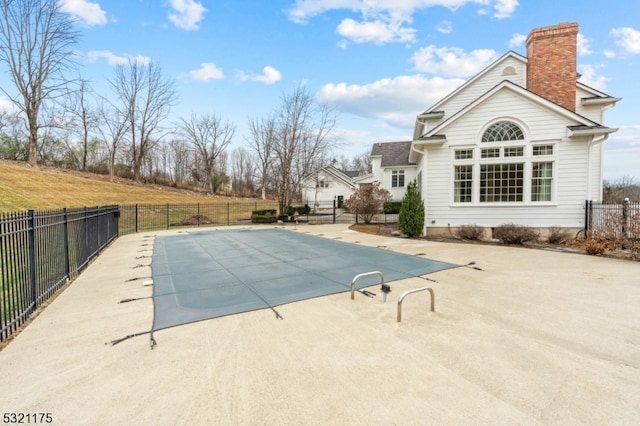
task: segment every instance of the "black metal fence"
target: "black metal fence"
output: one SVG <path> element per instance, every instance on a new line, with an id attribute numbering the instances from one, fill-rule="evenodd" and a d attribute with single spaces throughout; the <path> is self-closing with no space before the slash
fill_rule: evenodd
<path id="1" fill-rule="evenodd" d="M 600 202 L 590 201 L 586 201 L 586 207 L 585 234 L 589 237 L 596 238 L 600 237 L 612 241 L 630 240 L 635 241 L 640 241 L 640 202 L 636 202 L 626 201 L 620 204 L 608 204 Z"/>
<path id="2" fill-rule="evenodd" d="M 278 202 L 254 201 L 252 202 L 185 204 L 141 204 L 120 206 L 120 235 L 164 229 L 172 229 L 180 227 L 220 226 L 247 224 L 251 223 L 252 212 L 255 210 L 278 209 Z M 351 212 L 342 206 L 338 207 L 337 201 L 323 201 L 315 203 L 314 209 L 297 209 L 292 215 L 285 214 L 284 220 L 292 222 L 321 224 L 350 223 L 362 222 L 362 218 Z M 372 223 L 393 223 L 398 221 L 398 214 L 381 214 L 374 216 Z M 301 205 L 295 207 L 305 207 Z"/>
<path id="3" fill-rule="evenodd" d="M 118 236 L 118 206 L 99 207 L 45 211 L 30 211 L 13 213 L 0 213 L 0 342 L 11 336 L 29 317 L 43 303 L 67 282 L 76 276 L 106 246 Z"/>

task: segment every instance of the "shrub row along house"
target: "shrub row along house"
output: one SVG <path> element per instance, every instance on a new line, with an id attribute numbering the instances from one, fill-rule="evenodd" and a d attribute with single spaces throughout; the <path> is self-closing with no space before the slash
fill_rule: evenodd
<path id="1" fill-rule="evenodd" d="M 577 45 L 578 23 L 564 23 L 554 26 L 534 29 L 526 39 L 527 57 L 510 51 L 417 117 L 412 141 L 373 144 L 371 154 L 373 171 L 370 175 L 338 181 L 324 180 L 322 188 L 313 187 L 314 196 L 305 200 L 324 199 L 326 194 L 348 198 L 357 186 L 377 181 L 398 200 L 402 199 L 407 184 L 415 178 L 425 205 L 425 235 L 436 235 L 449 232 L 462 225 L 476 225 L 489 229 L 509 222 L 545 230 L 551 227 L 579 230 L 584 228 L 585 200 L 601 199 L 603 145 L 609 134 L 618 130 L 604 125 L 604 113 L 620 100 L 579 82 L 577 70 Z"/>

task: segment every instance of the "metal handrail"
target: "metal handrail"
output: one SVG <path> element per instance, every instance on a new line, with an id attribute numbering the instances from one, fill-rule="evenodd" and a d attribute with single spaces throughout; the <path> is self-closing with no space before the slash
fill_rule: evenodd
<path id="1" fill-rule="evenodd" d="M 353 279 L 351 285 L 351 300 L 354 300 L 355 284 L 358 279 L 362 278 L 367 276 L 378 275 L 382 278 L 380 284 L 384 284 L 384 276 L 382 272 L 378 271 L 371 271 L 373 272 L 369 272 L 356 275 Z"/>
<path id="2" fill-rule="evenodd" d="M 403 300 L 406 296 L 410 294 L 427 290 L 430 292 L 431 300 L 431 312 L 434 312 L 435 302 L 435 296 L 433 290 L 429 287 L 424 287 L 406 291 L 399 297 L 397 307 L 397 322 L 401 322 L 401 318 L 402 304 Z"/>

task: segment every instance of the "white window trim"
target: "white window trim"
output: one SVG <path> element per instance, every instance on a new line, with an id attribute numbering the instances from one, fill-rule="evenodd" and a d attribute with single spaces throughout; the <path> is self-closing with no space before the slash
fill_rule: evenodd
<path id="1" fill-rule="evenodd" d="M 405 169 L 392 169 L 390 175 L 390 180 L 391 178 L 390 187 L 392 190 L 396 190 L 402 188 L 406 188 L 407 184 L 406 180 L 407 176 L 406 171 Z M 399 177 L 401 173 L 403 177 L 403 184 L 401 185 L 393 186 L 393 180 L 394 174 Z"/>
<path id="2" fill-rule="evenodd" d="M 475 145 L 458 145 L 450 147 L 450 183 L 449 206 L 454 208 L 477 207 L 511 207 L 534 206 L 557 206 L 558 158 L 558 152 L 559 140 L 530 141 L 526 139 L 517 141 L 497 142 L 479 142 Z M 482 164 L 506 164 L 509 163 L 524 163 L 523 172 L 523 201 L 511 202 L 480 202 L 480 177 Z M 532 187 L 533 163 L 552 162 L 551 201 L 532 201 Z M 473 165 L 473 186 L 471 202 L 455 202 L 455 167 L 462 165 Z M 503 157 L 505 151 L 501 148 L 501 158 L 481 158 L 481 149 L 489 147 L 515 147 L 524 146 L 524 155 L 520 157 Z M 553 146 L 553 155 L 533 155 L 533 146 Z M 472 159 L 455 160 L 455 151 L 474 149 Z"/>

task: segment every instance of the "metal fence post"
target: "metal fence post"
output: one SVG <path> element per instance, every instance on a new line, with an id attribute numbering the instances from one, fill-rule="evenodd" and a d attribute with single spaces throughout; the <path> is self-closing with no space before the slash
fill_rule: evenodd
<path id="1" fill-rule="evenodd" d="M 590 200 L 586 200 L 585 203 L 585 219 L 584 230 L 585 238 L 587 238 L 589 230 L 590 230 L 591 226 L 591 217 L 592 201 Z"/>
<path id="2" fill-rule="evenodd" d="M 38 296 L 37 293 L 37 254 L 36 233 L 35 210 L 31 209 L 28 212 L 28 229 L 29 259 L 30 263 L 29 268 L 29 274 L 31 294 L 31 302 L 36 309 L 37 307 Z"/>
<path id="3" fill-rule="evenodd" d="M 336 201 L 334 197 L 333 204 L 333 224 L 337 223 L 336 222 Z"/>
<path id="4" fill-rule="evenodd" d="M 623 238 L 627 238 L 627 232 L 629 228 L 629 206 L 630 202 L 629 198 L 625 198 L 623 204 L 622 209 L 623 207 L 622 216 L 622 234 Z"/>
<path id="5" fill-rule="evenodd" d="M 230 203 L 227 203 L 227 225 L 230 225 Z"/>
<path id="6" fill-rule="evenodd" d="M 63 208 L 63 230 L 64 246 L 64 250 L 66 274 L 67 278 L 70 278 L 71 267 L 70 263 L 69 244 L 68 223 L 68 219 L 67 208 Z"/>
<path id="7" fill-rule="evenodd" d="M 138 219 L 138 204 L 135 204 L 135 233 L 137 233 L 139 232 Z"/>

